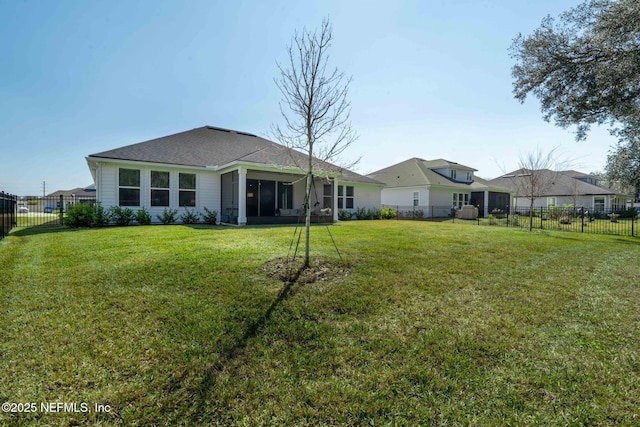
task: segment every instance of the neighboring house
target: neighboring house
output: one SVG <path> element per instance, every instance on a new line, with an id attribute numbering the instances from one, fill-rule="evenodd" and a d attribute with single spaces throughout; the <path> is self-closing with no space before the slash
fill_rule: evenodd
<path id="1" fill-rule="evenodd" d="M 180 215 L 187 209 L 205 214 L 205 209 L 218 212 L 221 222 L 241 225 L 250 224 L 296 222 L 303 211 L 306 174 L 297 165 L 305 165 L 305 156 L 281 145 L 249 133 L 208 126 L 90 155 L 86 159 L 96 184 L 97 198 L 106 209 L 112 206 L 129 207 L 133 209 L 147 208 L 154 220 L 166 209 L 178 209 Z M 372 179 L 324 162 L 324 177 L 315 177 L 311 197 L 312 211 L 318 221 L 337 221 L 338 209 L 347 209 L 379 207 L 382 184 Z"/>
<path id="2" fill-rule="evenodd" d="M 96 190 L 95 183 L 91 185 L 86 187 L 80 187 L 70 190 L 59 190 L 55 192 L 49 194 L 44 197 L 47 199 L 58 199 L 61 195 L 67 201 L 74 203 L 85 203 L 94 204 L 96 200 Z"/>
<path id="3" fill-rule="evenodd" d="M 385 184 L 381 197 L 383 205 L 390 205 L 399 210 L 420 210 L 428 217 L 447 217 L 451 212 L 452 207 L 459 209 L 466 205 L 472 205 L 478 207 L 480 216 L 486 217 L 494 209 L 506 209 L 510 198 L 510 190 L 491 183 L 474 175 L 476 169 L 443 159 L 431 160 L 430 161 L 418 158 L 413 158 L 366 175 Z"/>
<path id="4" fill-rule="evenodd" d="M 534 208 L 555 206 L 559 207 L 571 205 L 597 211 L 621 210 L 625 208 L 626 201 L 630 196 L 615 191 L 598 185 L 598 181 L 594 176 L 573 170 L 561 171 L 556 172 L 546 169 L 534 171 L 540 175 L 540 179 L 550 183 L 549 188 L 542 196 L 534 199 Z M 530 208 L 530 199 L 526 197 L 526 181 L 531 175 L 531 171 L 524 169 L 519 169 L 489 181 L 495 185 L 499 185 L 512 189 L 514 194 L 512 204 L 513 208 Z"/>

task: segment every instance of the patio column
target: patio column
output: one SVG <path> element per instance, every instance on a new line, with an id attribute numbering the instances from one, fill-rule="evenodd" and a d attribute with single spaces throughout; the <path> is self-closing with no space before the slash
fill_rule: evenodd
<path id="1" fill-rule="evenodd" d="M 483 209 L 484 211 L 483 218 L 487 218 L 488 217 L 489 205 L 489 192 L 490 191 L 486 190 L 484 192 L 484 205 Z"/>
<path id="2" fill-rule="evenodd" d="M 333 222 L 337 222 L 338 220 L 338 182 L 337 178 L 332 178 L 332 208 Z"/>
<path id="3" fill-rule="evenodd" d="M 246 180 L 247 170 L 243 167 L 238 168 L 238 225 L 246 225 L 247 221 L 246 212 Z"/>

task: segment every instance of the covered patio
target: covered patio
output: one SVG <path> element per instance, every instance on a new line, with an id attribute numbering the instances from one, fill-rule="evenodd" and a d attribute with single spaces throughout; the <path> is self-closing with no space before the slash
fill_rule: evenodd
<path id="1" fill-rule="evenodd" d="M 237 225 L 275 224 L 286 224 L 304 222 L 304 208 L 306 184 L 306 178 L 304 174 L 261 167 L 251 168 L 239 167 L 233 170 L 221 174 L 221 223 Z M 337 204 L 337 180 L 331 178 L 315 177 L 310 199 L 313 222 L 333 222 L 337 220 L 337 212 L 334 208 Z"/>

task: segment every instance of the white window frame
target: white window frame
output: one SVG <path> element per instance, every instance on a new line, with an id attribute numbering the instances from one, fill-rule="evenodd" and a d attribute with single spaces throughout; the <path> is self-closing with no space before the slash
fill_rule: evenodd
<path id="1" fill-rule="evenodd" d="M 419 206 L 420 196 L 420 192 L 418 191 L 414 191 L 413 194 L 413 206 L 415 207 Z"/>
<path id="2" fill-rule="evenodd" d="M 469 205 L 470 195 L 469 193 L 453 193 L 452 198 L 452 202 L 454 207 L 458 209 L 459 209 L 464 205 Z"/>
<path id="3" fill-rule="evenodd" d="M 171 202 L 171 194 L 170 189 L 171 177 L 171 173 L 167 171 L 150 170 L 149 180 L 150 184 L 149 198 L 149 202 L 150 206 L 155 207 L 166 207 L 170 206 Z M 169 179 L 166 187 L 153 187 L 153 177 L 154 173 L 168 174 Z M 168 196 L 167 197 L 167 205 L 158 204 L 154 204 L 154 200 L 153 195 L 154 191 L 159 191 L 166 192 Z"/>
<path id="4" fill-rule="evenodd" d="M 455 169 L 451 169 L 450 172 L 450 177 L 451 179 L 456 180 L 457 178 L 457 171 Z"/>
<path id="5" fill-rule="evenodd" d="M 186 208 L 193 207 L 191 208 L 197 207 L 197 185 L 198 179 L 197 174 L 193 173 L 180 172 L 178 176 L 179 178 L 178 182 L 179 190 L 179 196 L 178 203 L 180 207 L 188 207 Z M 190 175 L 194 176 L 194 180 L 195 180 L 193 188 L 182 187 L 182 182 L 181 175 Z M 182 195 L 187 193 L 193 194 L 193 204 L 185 204 L 181 203 Z"/>
<path id="6" fill-rule="evenodd" d="M 604 211 L 606 208 L 606 196 L 594 196 L 593 199 L 593 205 L 594 211 Z M 598 207 L 597 204 L 600 205 L 600 203 L 595 201 L 597 200 L 595 199 L 602 199 L 601 208 Z"/>
<path id="7" fill-rule="evenodd" d="M 128 207 L 137 207 L 141 206 L 142 202 L 141 198 L 142 198 L 141 188 L 142 182 L 142 173 L 140 169 L 128 168 L 118 168 L 118 205 Z M 130 186 L 121 184 L 121 178 L 120 174 L 122 170 L 136 171 L 138 174 L 138 186 Z M 122 200 L 120 193 L 120 190 L 138 190 L 138 205 L 125 204 L 121 204 Z"/>
<path id="8" fill-rule="evenodd" d="M 355 190 L 354 186 L 345 186 L 344 196 L 345 200 L 344 205 L 346 209 L 353 209 L 355 206 Z M 351 195 L 349 195 L 349 188 L 351 191 Z"/>

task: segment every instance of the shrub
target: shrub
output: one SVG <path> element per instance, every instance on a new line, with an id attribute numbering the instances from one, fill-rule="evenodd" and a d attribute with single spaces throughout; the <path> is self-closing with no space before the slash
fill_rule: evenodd
<path id="1" fill-rule="evenodd" d="M 176 222 L 176 216 L 178 212 L 179 211 L 175 210 L 166 208 L 163 211 L 162 215 L 158 215 L 156 216 L 158 219 L 162 224 L 167 225 L 172 224 Z"/>
<path id="2" fill-rule="evenodd" d="M 78 203 L 69 207 L 63 220 L 63 224 L 68 226 L 77 228 L 82 227 L 91 227 L 94 223 L 94 208 L 87 204 L 82 203 Z"/>
<path id="3" fill-rule="evenodd" d="M 392 219 L 396 218 L 397 214 L 397 213 L 394 208 L 390 207 L 383 207 L 381 211 L 381 218 L 384 219 Z"/>
<path id="4" fill-rule="evenodd" d="M 110 212 L 104 208 L 100 202 L 97 202 L 94 208 L 94 224 L 99 227 L 105 226 L 109 224 L 110 220 Z"/>
<path id="5" fill-rule="evenodd" d="M 615 212 L 615 213 L 619 214 L 619 218 L 634 218 L 638 215 L 637 208 L 629 208 L 624 210 L 623 210 Z"/>
<path id="6" fill-rule="evenodd" d="M 121 226 L 126 226 L 130 225 L 135 218 L 135 214 L 133 210 L 129 208 L 123 208 L 119 206 L 114 206 L 110 208 L 110 216 L 112 220 L 116 225 Z"/>
<path id="7" fill-rule="evenodd" d="M 357 208 L 353 214 L 357 220 L 364 220 L 369 219 L 367 210 L 364 208 Z"/>
<path id="8" fill-rule="evenodd" d="M 372 219 L 376 220 L 381 219 L 381 210 L 377 208 L 372 208 L 368 210 L 367 211 L 367 215 L 368 219 Z"/>
<path id="9" fill-rule="evenodd" d="M 420 209 L 413 211 L 413 218 L 416 219 L 422 219 L 424 216 L 424 211 Z"/>
<path id="10" fill-rule="evenodd" d="M 204 209 L 206 213 L 204 214 L 200 214 L 201 216 L 203 221 L 207 224 L 212 225 L 216 225 L 218 212 L 214 210 L 210 210 L 206 207 L 204 207 Z"/>
<path id="11" fill-rule="evenodd" d="M 147 225 L 151 224 L 152 218 L 149 212 L 144 208 L 142 208 L 136 212 L 136 221 L 141 225 Z"/>
<path id="12" fill-rule="evenodd" d="M 346 221 L 352 219 L 352 213 L 346 210 L 342 209 L 340 209 L 338 213 L 338 219 L 341 221 Z"/>
<path id="13" fill-rule="evenodd" d="M 180 219 L 183 224 L 196 224 L 200 221 L 199 220 L 198 214 L 193 210 L 189 211 L 191 210 L 185 208 L 185 212 L 180 218 Z"/>

